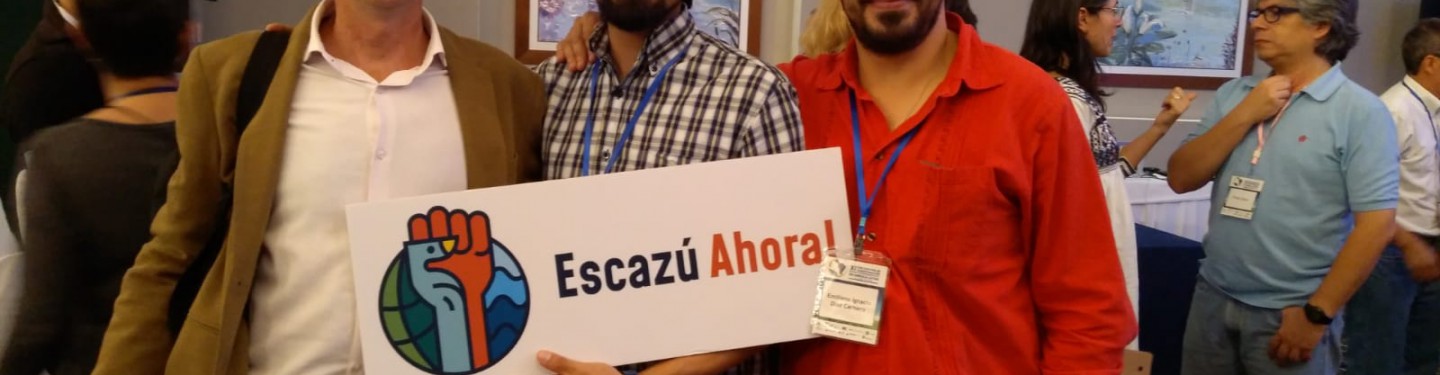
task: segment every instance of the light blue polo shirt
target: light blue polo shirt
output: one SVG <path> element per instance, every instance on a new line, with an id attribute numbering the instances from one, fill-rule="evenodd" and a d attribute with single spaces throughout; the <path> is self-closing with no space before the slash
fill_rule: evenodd
<path id="1" fill-rule="evenodd" d="M 1398 197 L 1398 150 L 1393 120 L 1383 103 L 1370 92 L 1348 79 L 1337 65 L 1304 89 L 1296 98 L 1273 131 L 1266 129 L 1266 146 L 1258 165 L 1252 167 L 1251 156 L 1258 146 L 1258 133 L 1253 129 L 1231 153 L 1212 185 L 1213 189 L 1208 233 L 1204 241 L 1205 258 L 1199 275 L 1231 297 L 1254 307 L 1277 309 L 1304 304 L 1322 282 L 1353 227 L 1354 213 L 1396 208 Z M 1234 108 L 1266 77 L 1253 75 L 1223 84 L 1191 139 L 1203 134 Z M 1232 175 L 1263 180 L 1265 185 L 1256 202 L 1253 220 L 1239 219 L 1219 214 L 1230 191 L 1229 185 Z"/>

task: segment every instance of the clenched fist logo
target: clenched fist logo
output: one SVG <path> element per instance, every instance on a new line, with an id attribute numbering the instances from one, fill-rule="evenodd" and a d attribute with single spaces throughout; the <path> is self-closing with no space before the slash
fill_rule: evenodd
<path id="1" fill-rule="evenodd" d="M 519 265 L 509 251 L 492 238 L 490 219 L 486 213 L 433 207 L 428 213 L 413 215 L 408 222 L 409 239 L 404 245 L 404 250 L 388 272 L 382 292 L 382 324 L 398 352 L 417 368 L 436 374 L 469 374 L 485 369 L 497 362 L 515 346 L 528 318 L 528 288 Z M 394 299 L 386 298 L 393 286 Z M 426 308 L 406 308 L 423 304 Z"/>

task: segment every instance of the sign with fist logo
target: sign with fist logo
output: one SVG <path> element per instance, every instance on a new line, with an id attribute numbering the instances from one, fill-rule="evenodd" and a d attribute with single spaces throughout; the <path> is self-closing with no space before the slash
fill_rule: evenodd
<path id="1" fill-rule="evenodd" d="M 617 365 L 812 338 L 809 324 L 824 250 L 848 244 L 851 234 L 843 166 L 838 148 L 560 180 L 353 205 L 347 211 L 362 346 L 366 372 L 388 374 L 547 374 L 534 359 L 541 349 Z"/>

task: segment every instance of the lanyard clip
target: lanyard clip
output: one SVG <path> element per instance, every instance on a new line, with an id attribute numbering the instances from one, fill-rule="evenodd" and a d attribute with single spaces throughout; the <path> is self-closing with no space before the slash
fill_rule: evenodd
<path id="1" fill-rule="evenodd" d="M 854 242 L 853 253 L 855 257 L 859 257 L 863 253 L 864 245 L 864 235 L 856 235 Z"/>
<path id="2" fill-rule="evenodd" d="M 868 219 L 868 215 L 860 217 L 854 241 L 853 252 L 856 257 L 859 257 L 863 252 L 867 233 L 866 230 L 866 226 Z"/>

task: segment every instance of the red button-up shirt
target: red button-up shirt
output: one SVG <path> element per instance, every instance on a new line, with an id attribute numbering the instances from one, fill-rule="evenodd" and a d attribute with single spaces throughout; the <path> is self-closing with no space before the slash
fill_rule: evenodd
<path id="1" fill-rule="evenodd" d="M 952 14 L 947 17 L 950 29 L 958 34 L 958 49 L 946 77 L 920 111 L 893 131 L 858 79 L 854 41 L 844 52 L 812 59 L 800 58 L 782 67 L 798 92 L 808 148 L 839 147 L 843 150 L 853 219 L 858 219 L 848 90 L 854 90 L 858 98 L 867 182 L 873 184 L 904 132 L 922 126 L 899 158 L 879 195 L 867 227 L 877 238 L 866 246 L 886 253 L 894 261 L 885 299 L 879 346 L 873 347 L 825 338 L 784 345 L 783 374 L 941 374 L 1010 375 L 1039 374 L 1119 374 L 1124 347 L 1137 333 L 1093 160 L 1071 104 L 1053 79 L 1026 60 L 979 39 L 974 29 Z"/>

